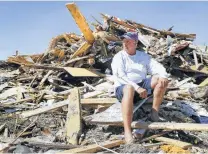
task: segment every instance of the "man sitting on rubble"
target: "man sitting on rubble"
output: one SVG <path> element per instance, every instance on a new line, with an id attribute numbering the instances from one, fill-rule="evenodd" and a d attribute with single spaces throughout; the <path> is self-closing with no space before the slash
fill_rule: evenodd
<path id="1" fill-rule="evenodd" d="M 152 90 L 154 90 L 153 95 L 153 103 L 151 111 L 150 120 L 154 122 L 159 121 L 158 111 L 167 87 L 168 83 L 167 75 L 165 68 L 159 63 L 144 52 L 140 51 L 136 51 L 138 40 L 138 34 L 135 32 L 127 32 L 121 37 L 123 40 L 123 49 L 114 56 L 111 66 L 112 67 L 113 75 L 115 79 L 115 84 L 114 82 L 116 96 L 118 100 L 122 102 L 122 113 L 124 126 L 125 136 L 125 142 L 129 143 L 133 142 L 133 138 L 131 130 L 131 126 L 133 113 L 133 102 L 146 98 L 148 94 L 151 94 Z M 149 78 L 146 78 L 147 74 L 153 75 Z"/>

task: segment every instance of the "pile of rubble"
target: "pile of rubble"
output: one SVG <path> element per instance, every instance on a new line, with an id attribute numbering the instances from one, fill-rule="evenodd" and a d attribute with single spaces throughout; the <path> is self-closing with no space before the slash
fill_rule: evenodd
<path id="1" fill-rule="evenodd" d="M 75 20 L 83 35 L 79 35 L 72 33 L 67 33 L 58 36 L 52 39 L 46 52 L 38 55 L 17 55 L 7 58 L 7 62 L 1 61 L 0 88 L 0 107 L 1 111 L 0 124 L 0 150 L 6 152 L 30 153 L 34 152 L 55 153 L 70 152 L 88 153 L 102 151 L 115 153 L 132 152 L 150 153 L 155 152 L 175 153 L 208 152 L 207 148 L 208 142 L 208 110 L 207 106 L 208 86 L 208 51 L 207 46 L 203 46 L 193 45 L 196 34 L 182 34 L 172 32 L 172 27 L 167 30 L 159 30 L 128 20 L 123 20 L 113 16 L 102 14 L 103 24 L 96 19 L 95 20 L 93 33 L 84 17 L 74 3 L 66 5 Z M 113 56 L 122 49 L 121 35 L 129 31 L 135 31 L 139 33 L 139 41 L 137 47 L 140 52 L 145 52 L 149 54 L 164 66 L 170 75 L 170 81 L 167 92 L 160 110 L 160 115 L 164 122 L 154 123 L 147 121 L 147 117 L 150 112 L 152 99 L 150 97 L 135 104 L 134 111 L 134 120 L 132 124 L 133 131 L 139 138 L 137 143 L 130 145 L 124 145 L 121 110 L 121 106 L 116 99 L 114 93 L 112 71 L 110 66 Z"/>

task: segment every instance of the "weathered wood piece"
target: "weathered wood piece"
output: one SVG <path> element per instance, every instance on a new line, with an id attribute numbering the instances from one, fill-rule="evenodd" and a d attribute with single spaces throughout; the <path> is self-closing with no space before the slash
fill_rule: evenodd
<path id="1" fill-rule="evenodd" d="M 165 143 L 174 145 L 182 148 L 183 149 L 187 149 L 193 146 L 192 145 L 192 144 L 185 142 L 177 140 L 164 137 L 158 137 L 156 138 L 155 139 L 155 140 L 165 142 Z"/>
<path id="2" fill-rule="evenodd" d="M 140 143 L 153 139 L 166 134 L 172 132 L 170 131 L 164 131 L 158 134 L 153 135 L 149 137 L 143 139 L 138 143 Z"/>
<path id="3" fill-rule="evenodd" d="M 92 91 L 94 92 L 89 92 L 83 95 L 83 98 L 91 98 L 104 93 L 103 91 Z"/>
<path id="4" fill-rule="evenodd" d="M 67 4 L 66 5 L 66 6 L 71 13 L 76 23 L 80 29 L 88 43 L 92 44 L 94 41 L 95 40 L 92 32 L 90 28 L 89 27 L 88 22 L 87 24 L 86 20 L 79 10 L 75 4 L 76 3 L 69 3 Z"/>
<path id="5" fill-rule="evenodd" d="M 69 145 L 64 144 L 52 143 L 36 142 L 29 142 L 28 144 L 31 146 L 41 147 L 45 147 L 53 149 L 71 149 L 76 148 L 79 146 L 68 144 Z"/>
<path id="6" fill-rule="evenodd" d="M 81 112 L 80 95 L 79 90 L 78 88 L 74 88 L 69 97 L 68 111 L 67 118 L 66 126 L 67 134 L 66 132 L 67 138 L 67 142 L 73 144 L 73 145 L 77 145 L 78 143 L 78 138 L 81 133 L 82 126 L 81 117 Z"/>
<path id="7" fill-rule="evenodd" d="M 81 46 L 78 48 L 76 52 L 74 52 L 74 54 L 69 58 L 72 59 L 77 56 L 87 51 L 91 46 L 91 44 L 89 44 L 89 43 L 85 41 L 86 42 L 83 42 Z"/>
<path id="8" fill-rule="evenodd" d="M 58 71 L 65 71 L 72 75 L 73 76 L 79 76 L 84 77 L 82 76 L 93 77 L 105 77 L 105 74 L 100 73 L 95 70 L 82 68 L 66 67 L 51 66 L 41 65 L 31 65 L 27 64 L 29 65 L 24 65 L 22 66 L 29 67 L 39 69 L 57 70 Z"/>
<path id="9" fill-rule="evenodd" d="M 10 106 L 11 105 L 20 103 L 33 101 L 34 98 L 24 98 L 26 99 L 22 99 L 14 102 L 5 103 L 2 105 L 6 106 Z"/>
<path id="10" fill-rule="evenodd" d="M 53 72 L 53 70 L 52 70 L 48 71 L 48 72 L 41 81 L 39 85 L 39 88 L 43 88 L 42 87 L 47 79 Z"/>
<path id="11" fill-rule="evenodd" d="M 115 104 L 118 100 L 115 98 L 90 98 L 86 99 L 81 99 L 81 104 L 84 105 L 101 105 L 105 106 L 108 105 L 106 106 L 110 105 Z"/>
<path id="12" fill-rule="evenodd" d="M 204 124 L 188 123 L 177 123 L 159 122 L 154 122 L 150 123 L 139 121 L 134 121 L 133 123 L 132 121 L 131 127 L 134 128 L 152 129 L 157 130 L 157 129 L 174 130 L 179 130 L 196 131 L 208 131 L 208 124 Z M 111 125 L 119 126 L 123 126 L 123 123 L 121 122 L 112 122 L 108 120 L 109 121 L 102 121 L 98 120 L 96 121 L 89 118 L 90 119 L 86 119 L 88 123 L 94 124 Z"/>
<path id="13" fill-rule="evenodd" d="M 33 116 L 47 112 L 52 110 L 55 109 L 62 107 L 68 104 L 68 100 L 64 100 L 64 101 L 59 102 L 52 104 L 54 105 L 42 107 L 34 110 L 28 111 L 26 111 L 20 114 L 19 117 L 23 118 L 27 118 Z"/>
<path id="14" fill-rule="evenodd" d="M 57 154 L 68 153 L 92 153 L 97 152 L 103 149 L 102 146 L 103 147 L 107 148 L 111 148 L 119 146 L 122 144 L 126 143 L 125 142 L 124 140 L 116 140 L 114 141 L 107 141 L 100 144 L 100 146 L 96 144 L 92 144 L 92 145 L 85 146 L 78 148 L 73 149 L 64 151 L 62 152 L 57 153 Z M 101 145 L 102 147 L 100 147 Z"/>

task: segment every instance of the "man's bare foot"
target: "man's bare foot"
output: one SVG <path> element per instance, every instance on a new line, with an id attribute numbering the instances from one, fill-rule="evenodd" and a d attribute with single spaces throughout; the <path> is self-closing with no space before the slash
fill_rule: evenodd
<path id="1" fill-rule="evenodd" d="M 126 144 L 129 144 L 134 143 L 134 139 L 132 135 L 132 133 L 127 133 L 129 134 L 125 133 L 125 136 L 124 134 Z"/>

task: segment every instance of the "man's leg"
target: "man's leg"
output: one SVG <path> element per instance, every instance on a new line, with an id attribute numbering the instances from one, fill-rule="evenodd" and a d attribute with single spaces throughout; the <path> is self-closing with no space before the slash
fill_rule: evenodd
<path id="1" fill-rule="evenodd" d="M 132 119 L 133 115 L 133 100 L 135 91 L 133 87 L 134 86 L 129 85 L 125 85 L 123 89 L 122 107 L 122 113 L 124 126 L 125 140 L 128 143 L 130 143 L 133 139 L 131 128 Z"/>
<path id="2" fill-rule="evenodd" d="M 166 84 L 164 88 L 159 81 L 159 77 L 155 76 L 153 76 L 151 82 L 151 88 L 154 89 L 153 98 L 153 104 L 151 114 L 151 119 L 156 122 L 157 121 L 159 120 L 158 111 L 159 113 L 159 108 L 162 102 L 167 86 Z"/>

